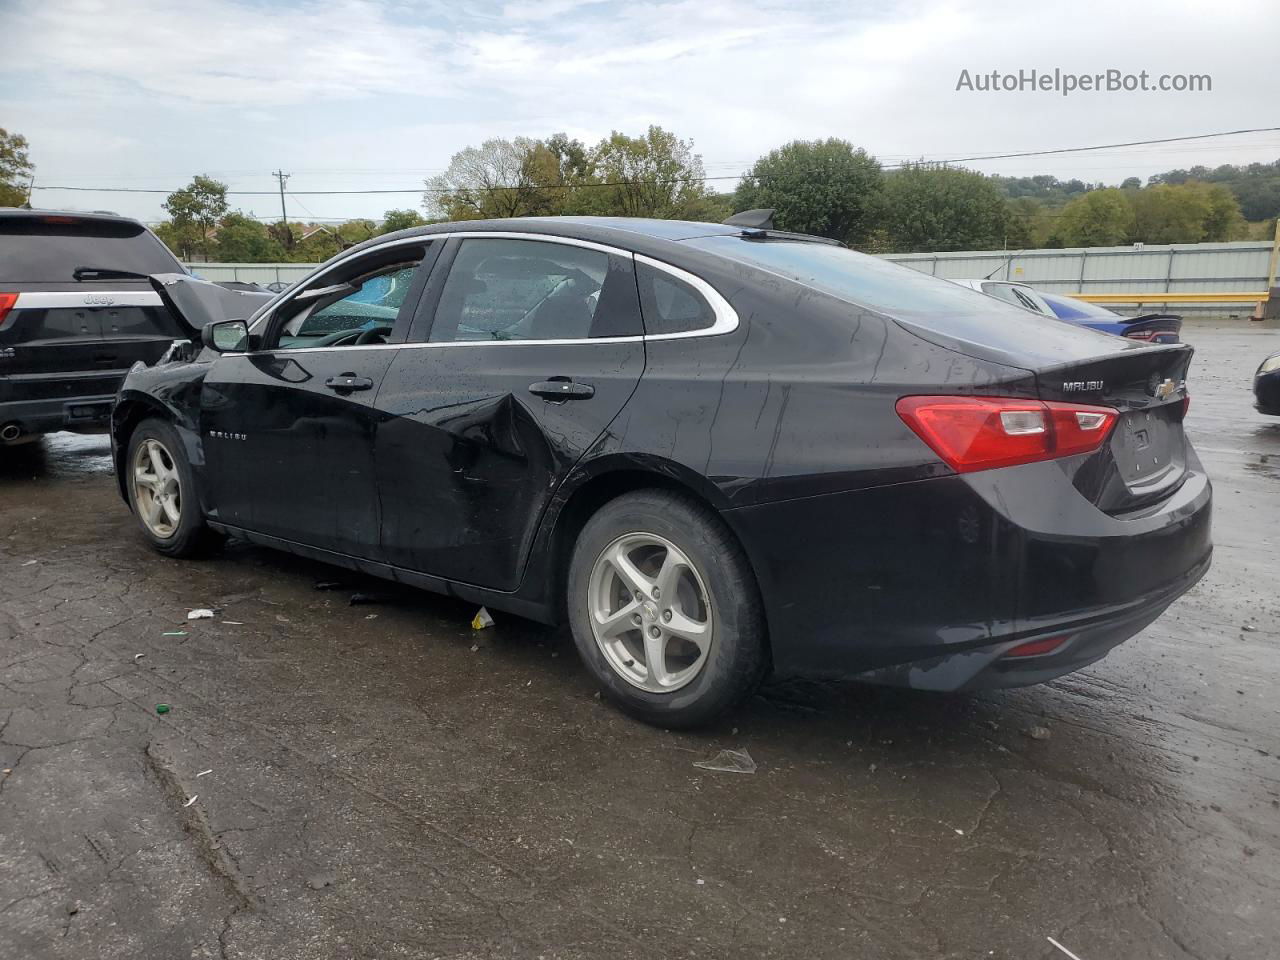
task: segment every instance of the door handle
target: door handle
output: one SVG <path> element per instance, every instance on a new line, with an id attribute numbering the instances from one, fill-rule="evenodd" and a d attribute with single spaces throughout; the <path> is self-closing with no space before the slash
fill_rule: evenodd
<path id="1" fill-rule="evenodd" d="M 530 393 L 551 401 L 563 401 L 571 399 L 584 399 L 594 396 L 594 387 L 589 384 L 575 382 L 568 378 L 553 378 L 548 380 L 531 383 L 528 389 Z"/>
<path id="2" fill-rule="evenodd" d="M 347 392 L 368 390 L 373 387 L 372 379 L 348 373 L 328 378 L 323 384 L 328 388 L 340 392 Z"/>

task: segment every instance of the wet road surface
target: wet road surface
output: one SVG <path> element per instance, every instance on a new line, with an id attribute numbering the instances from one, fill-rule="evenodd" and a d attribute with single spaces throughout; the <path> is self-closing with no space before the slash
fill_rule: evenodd
<path id="1" fill-rule="evenodd" d="M 851 685 L 775 684 L 711 730 L 679 734 L 644 728 L 602 703 L 565 638 L 507 615 L 482 633 L 469 630 L 473 608 L 235 542 L 207 562 L 171 561 L 147 550 L 114 488 L 105 437 L 60 436 L 0 455 L 0 764 L 0 958 L 663 957 L 1062 958 L 1050 936 L 1084 959 L 1280 957 L 1280 577 L 1276 572 L 1280 490 L 1280 420 L 1254 413 L 1248 383 L 1259 360 L 1280 346 L 1280 331 L 1242 322 L 1195 322 L 1184 333 L 1196 345 L 1189 430 L 1215 482 L 1215 562 L 1206 579 L 1146 631 L 1082 673 L 1031 689 L 948 697 Z M 747 749 L 759 768 L 749 776 L 695 768 L 722 748 Z M 377 606 L 348 605 L 356 589 L 387 595 Z M 193 607 L 218 608 L 214 620 L 186 621 Z"/>

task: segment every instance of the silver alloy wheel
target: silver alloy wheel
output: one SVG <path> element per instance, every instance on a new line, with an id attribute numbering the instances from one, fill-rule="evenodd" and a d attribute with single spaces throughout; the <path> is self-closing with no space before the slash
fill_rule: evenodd
<path id="1" fill-rule="evenodd" d="M 132 463 L 132 480 L 135 505 L 139 515 L 148 530 L 158 538 L 167 539 L 176 533 L 181 517 L 181 491 L 180 478 L 173 457 L 160 441 L 150 437 L 139 444 Z"/>
<path id="2" fill-rule="evenodd" d="M 713 609 L 708 591 L 692 561 L 673 543 L 654 534 L 638 532 L 618 537 L 601 552 L 593 565 L 587 593 L 591 626 L 597 644 L 612 670 L 627 682 L 651 693 L 670 693 L 692 682 L 705 663 L 714 641 Z"/>

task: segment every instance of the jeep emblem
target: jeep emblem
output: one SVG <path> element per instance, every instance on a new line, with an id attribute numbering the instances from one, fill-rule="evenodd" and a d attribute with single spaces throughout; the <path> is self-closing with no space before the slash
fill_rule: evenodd
<path id="1" fill-rule="evenodd" d="M 111 306 L 114 302 L 114 298 L 103 294 L 89 294 L 84 297 L 84 302 L 86 305 L 99 306 Z"/>

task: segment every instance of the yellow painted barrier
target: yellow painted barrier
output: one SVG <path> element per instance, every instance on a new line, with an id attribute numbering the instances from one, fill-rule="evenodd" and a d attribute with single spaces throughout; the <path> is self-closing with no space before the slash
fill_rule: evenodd
<path id="1" fill-rule="evenodd" d="M 1269 293 L 1265 292 L 1193 293 L 1165 292 L 1142 293 L 1070 294 L 1073 298 L 1088 302 L 1107 304 L 1150 303 L 1251 303 L 1264 302 L 1269 299 Z"/>

